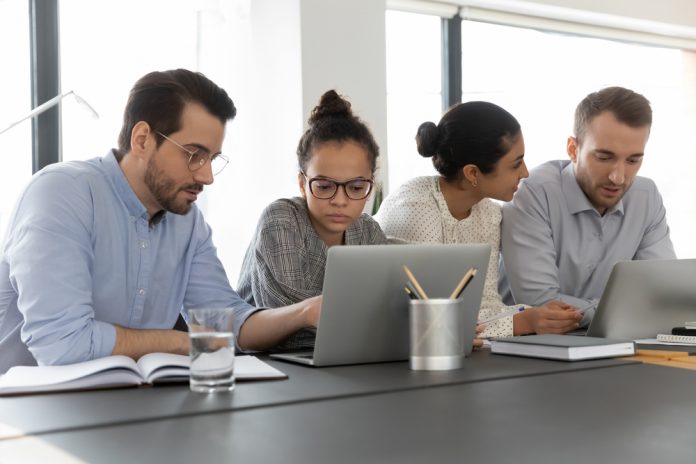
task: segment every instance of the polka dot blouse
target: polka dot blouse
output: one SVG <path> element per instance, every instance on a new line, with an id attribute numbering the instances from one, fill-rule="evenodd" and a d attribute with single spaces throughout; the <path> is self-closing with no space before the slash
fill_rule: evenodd
<path id="1" fill-rule="evenodd" d="M 479 319 L 484 319 L 512 308 L 504 304 L 497 290 L 500 241 L 501 208 L 498 204 L 486 198 L 473 206 L 470 216 L 460 221 L 452 216 L 440 189 L 437 175 L 415 178 L 405 183 L 384 200 L 375 218 L 388 237 L 394 237 L 414 243 L 487 243 L 491 245 L 491 253 L 483 291 Z M 485 337 L 513 335 L 513 326 L 512 315 L 490 323 L 482 335 Z"/>

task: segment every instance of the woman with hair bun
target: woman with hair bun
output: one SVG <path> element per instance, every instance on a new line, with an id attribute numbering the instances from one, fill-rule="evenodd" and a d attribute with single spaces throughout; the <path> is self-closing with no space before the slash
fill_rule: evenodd
<path id="1" fill-rule="evenodd" d="M 297 176 L 301 197 L 275 200 L 263 211 L 254 236 L 247 250 L 238 282 L 238 292 L 243 299 L 256 306 L 274 308 L 298 302 L 321 294 L 328 248 L 332 246 L 386 244 L 386 238 L 376 221 L 362 211 L 373 189 L 373 180 L 379 149 L 368 127 L 352 112 L 350 103 L 331 89 L 323 95 L 308 119 L 308 128 L 300 139 L 297 149 L 299 172 Z M 306 328 L 296 332 L 277 349 L 295 349 L 312 347 L 319 315 L 317 311 L 306 315 L 301 325 Z"/>
<path id="2" fill-rule="evenodd" d="M 437 125 L 432 122 L 424 122 L 418 129 L 416 139 L 419 155 L 431 158 L 439 176 L 421 177 L 410 180 L 389 195 L 382 204 L 376 218 L 387 235 L 411 242 L 448 243 L 489 243 L 492 249 L 483 292 L 479 320 L 483 320 L 513 308 L 505 306 L 497 289 L 500 240 L 501 206 L 492 200 L 511 201 L 521 179 L 529 176 L 524 161 L 524 140 L 519 123 L 509 112 L 490 102 L 475 101 L 456 105 L 445 114 Z M 559 301 L 551 301 L 538 308 L 527 307 L 524 311 L 494 321 L 485 328 L 482 337 L 517 335 L 521 334 L 564 332 L 559 328 L 568 326 L 568 320 L 574 320 L 577 328 L 582 316 L 570 306 Z"/>

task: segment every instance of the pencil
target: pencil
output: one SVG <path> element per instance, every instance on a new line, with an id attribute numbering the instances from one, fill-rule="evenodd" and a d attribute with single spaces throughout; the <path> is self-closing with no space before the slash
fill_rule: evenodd
<path id="1" fill-rule="evenodd" d="M 588 310 L 594 307 L 598 304 L 598 301 L 596 300 L 591 300 L 589 304 L 583 306 L 576 309 L 578 313 L 583 314 Z"/>
<path id="2" fill-rule="evenodd" d="M 468 286 L 475 276 L 477 275 L 478 269 L 475 268 L 470 278 L 466 281 L 464 285 L 457 295 L 456 297 L 457 299 L 460 298 L 461 295 Z"/>
<path id="3" fill-rule="evenodd" d="M 464 275 L 456 287 L 450 295 L 450 299 L 454 299 L 458 298 L 461 293 L 465 288 L 473 277 L 476 275 L 477 271 L 475 268 L 470 268 Z"/>
<path id="4" fill-rule="evenodd" d="M 405 264 L 403 268 L 407 276 L 414 286 L 415 288 L 422 297 L 422 299 L 427 300 L 428 298 L 427 294 L 425 292 L 420 285 L 415 277 L 410 270 Z"/>

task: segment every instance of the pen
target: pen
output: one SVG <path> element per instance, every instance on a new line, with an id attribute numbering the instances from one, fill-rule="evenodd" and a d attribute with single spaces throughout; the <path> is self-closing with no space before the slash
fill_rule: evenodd
<path id="1" fill-rule="evenodd" d="M 450 299 L 457 299 L 461 294 L 474 276 L 478 273 L 476 268 L 470 268 L 464 275 L 458 284 L 455 288 L 450 296 Z"/>
<path id="2" fill-rule="evenodd" d="M 413 286 L 410 281 L 405 284 L 405 288 L 407 288 L 413 296 L 413 299 L 422 299 L 421 295 L 418 292 Z"/>
<path id="3" fill-rule="evenodd" d="M 486 324 L 500 319 L 504 317 L 511 316 L 525 309 L 525 305 L 521 305 L 516 307 L 498 314 L 489 317 L 483 320 L 479 320 L 476 324 Z"/>
<path id="4" fill-rule="evenodd" d="M 479 324 L 484 324 L 489 323 L 495 321 L 504 317 L 511 316 L 525 309 L 524 304 L 519 306 L 511 309 L 501 313 L 495 315 L 483 320 L 476 322 Z M 592 308 L 597 304 L 597 300 L 593 300 L 588 304 L 576 310 L 581 314 Z"/>
<path id="5" fill-rule="evenodd" d="M 408 267 L 405 264 L 403 267 L 404 271 L 411 282 L 417 291 L 417 294 L 421 296 L 423 300 L 427 300 L 428 296 L 420 285 L 415 277 Z"/>
<path id="6" fill-rule="evenodd" d="M 407 285 L 403 287 L 405 291 L 411 300 L 413 300 L 417 299 L 417 297 L 414 292 L 410 289 L 408 285 Z"/>
<path id="7" fill-rule="evenodd" d="M 596 306 L 598 302 L 596 301 L 598 300 L 591 300 L 590 303 L 584 306 L 577 309 L 577 312 L 581 314 L 583 314 L 588 310 Z"/>

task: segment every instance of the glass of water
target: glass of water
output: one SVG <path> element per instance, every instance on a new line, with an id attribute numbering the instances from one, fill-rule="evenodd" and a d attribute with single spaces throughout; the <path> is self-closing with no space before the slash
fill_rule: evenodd
<path id="1" fill-rule="evenodd" d="M 190 368 L 190 387 L 192 391 L 205 393 L 218 392 L 228 392 L 233 390 L 235 386 L 234 366 L 235 346 L 233 330 L 233 314 L 230 308 L 197 308 L 189 310 Z"/>

